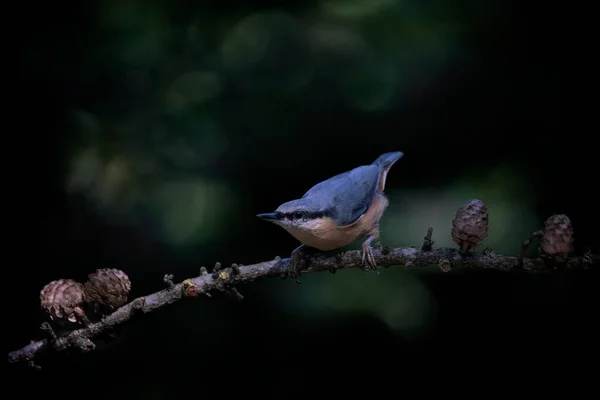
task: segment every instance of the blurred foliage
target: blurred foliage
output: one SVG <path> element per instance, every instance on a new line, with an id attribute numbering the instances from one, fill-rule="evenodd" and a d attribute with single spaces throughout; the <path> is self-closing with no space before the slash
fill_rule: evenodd
<path id="1" fill-rule="evenodd" d="M 216 222 L 236 208 L 233 201 L 221 202 L 214 199 L 235 198 L 222 193 L 235 191 L 210 179 L 212 165 L 227 152 L 231 130 L 239 129 L 238 121 L 243 119 L 250 136 L 293 130 L 294 118 L 278 120 L 272 103 L 278 99 L 293 107 L 300 103 L 305 107 L 328 94 L 319 89 L 324 82 L 336 91 L 328 102 L 346 102 L 361 111 L 378 111 L 397 106 L 408 96 L 435 82 L 436 76 L 457 53 L 459 28 L 449 13 L 442 13 L 443 9 L 415 1 L 380 0 L 322 1 L 300 13 L 292 14 L 281 9 L 260 10 L 235 17 L 212 20 L 209 12 L 189 15 L 189 23 L 182 25 L 169 19 L 169 10 L 163 2 L 105 0 L 99 11 L 95 33 L 99 40 L 85 50 L 90 75 L 103 71 L 117 81 L 121 91 L 123 104 L 72 110 L 73 141 L 68 154 L 72 160 L 67 185 L 71 192 L 83 193 L 105 211 L 127 213 L 146 208 L 160 227 L 164 239 L 175 244 L 192 242 L 199 245 L 221 234 Z"/>
<path id="2" fill-rule="evenodd" d="M 317 274 L 303 277 L 302 282 L 306 281 L 306 288 L 298 292 L 282 287 L 275 288 L 277 303 L 298 313 L 325 315 L 338 313 L 359 312 L 377 316 L 393 330 L 407 339 L 414 339 L 427 332 L 434 325 L 436 308 L 435 302 L 428 289 L 421 281 L 418 275 L 408 271 L 393 268 L 382 270 L 379 274 L 365 272 L 358 270 L 348 270 L 333 276 L 329 274 Z"/>

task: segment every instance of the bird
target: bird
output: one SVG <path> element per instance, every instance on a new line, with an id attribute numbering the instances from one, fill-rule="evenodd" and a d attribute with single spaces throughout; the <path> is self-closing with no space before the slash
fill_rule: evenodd
<path id="1" fill-rule="evenodd" d="M 372 244 L 379 241 L 379 222 L 389 204 L 384 192 L 388 173 L 393 165 L 403 157 L 404 153 L 400 151 L 383 153 L 373 162 L 336 175 L 311 187 L 302 197 L 281 204 L 274 212 L 257 214 L 258 218 L 271 222 L 283 228 L 302 244 L 291 252 L 288 275 L 300 284 L 298 266 L 307 247 L 323 251 L 331 251 L 348 245 L 361 238 L 365 239 L 362 244 L 361 264 L 365 270 L 378 270 L 373 254 Z"/>

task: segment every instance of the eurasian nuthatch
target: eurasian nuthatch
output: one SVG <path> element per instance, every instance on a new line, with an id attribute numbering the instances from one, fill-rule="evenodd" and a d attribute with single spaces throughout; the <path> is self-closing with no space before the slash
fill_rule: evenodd
<path id="1" fill-rule="evenodd" d="M 372 164 L 361 166 L 328 179 L 312 187 L 301 198 L 281 204 L 273 213 L 257 214 L 259 218 L 270 221 L 282 227 L 303 244 L 292 252 L 289 275 L 298 277 L 297 266 L 301 256 L 301 250 L 306 246 L 323 251 L 329 251 L 346 246 L 358 239 L 366 237 L 362 245 L 362 264 L 367 268 L 377 269 L 372 252 L 371 242 L 379 240 L 379 221 L 388 205 L 388 201 L 384 193 L 387 174 L 392 166 L 403 156 L 403 152 L 391 152 L 380 155 Z"/>

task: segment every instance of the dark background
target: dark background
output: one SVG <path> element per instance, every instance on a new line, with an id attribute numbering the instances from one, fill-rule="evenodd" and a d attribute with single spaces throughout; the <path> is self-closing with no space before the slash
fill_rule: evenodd
<path id="1" fill-rule="evenodd" d="M 503 254 L 516 254 L 522 241 L 552 213 L 567 213 L 575 227 L 577 254 L 587 247 L 599 252 L 590 137 L 584 135 L 571 87 L 586 77 L 568 51 L 570 38 L 556 21 L 569 21 L 569 10 L 496 1 L 323 2 L 178 2 L 108 1 L 41 3 L 24 11 L 22 64 L 17 113 L 27 160 L 15 168 L 22 173 L 17 237 L 24 238 L 16 271 L 18 286 L 9 300 L 8 352 L 40 336 L 39 290 L 49 281 L 65 277 L 83 281 L 97 268 L 121 268 L 132 278 L 132 297 L 160 290 L 164 273 L 174 273 L 177 281 L 197 275 L 200 265 L 249 263 L 287 255 L 298 244 L 281 229 L 258 220 L 254 214 L 271 211 L 327 177 L 371 161 L 383 152 L 401 150 L 406 154 L 388 176 L 387 189 L 391 202 L 382 239 L 392 246 L 418 245 L 430 225 L 437 244 L 450 246 L 450 222 L 458 204 L 479 197 L 490 207 L 490 235 L 484 244 Z M 538 373 L 546 378 L 573 372 L 583 381 L 588 369 L 580 363 L 591 355 L 596 338 L 594 298 L 598 271 L 531 276 L 484 271 L 459 273 L 396 271 L 391 269 L 377 276 L 351 271 L 304 278 L 304 285 L 272 279 L 239 287 L 246 300 L 237 303 L 221 297 L 181 303 L 135 320 L 119 331 L 119 339 L 91 354 L 52 355 L 42 361 L 41 373 L 9 364 L 10 377 L 29 380 L 21 395 L 58 388 L 68 393 L 104 398 L 253 395 L 271 397 L 311 395 L 324 388 L 339 395 L 417 390 L 429 394 L 436 381 L 451 374 L 495 376 L 506 385 Z M 406 325 L 401 313 L 414 299 L 401 288 L 414 288 L 428 305 L 426 322 Z M 264 54 L 256 56 L 265 35 L 271 35 Z"/>

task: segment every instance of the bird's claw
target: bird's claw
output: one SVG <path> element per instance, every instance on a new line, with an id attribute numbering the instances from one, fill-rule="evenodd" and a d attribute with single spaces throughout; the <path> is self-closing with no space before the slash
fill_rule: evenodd
<path id="1" fill-rule="evenodd" d="M 288 272 L 288 276 L 291 278 L 295 278 L 297 284 L 303 283 L 299 280 L 300 273 L 299 268 L 300 261 L 301 263 L 302 253 L 301 254 L 302 245 L 292 252 L 290 259 L 289 267 Z"/>
<path id="2" fill-rule="evenodd" d="M 298 270 L 297 262 L 294 262 L 294 258 L 290 259 L 290 264 L 288 272 L 288 276 L 291 278 L 295 278 L 296 282 L 296 283 L 300 284 L 302 283 L 299 279 L 300 274 Z"/>
<path id="3" fill-rule="evenodd" d="M 368 244 L 366 243 L 362 245 L 362 258 L 361 263 L 365 271 L 374 270 L 372 271 L 377 271 L 378 267 L 375 261 L 373 254 L 373 248 Z"/>

